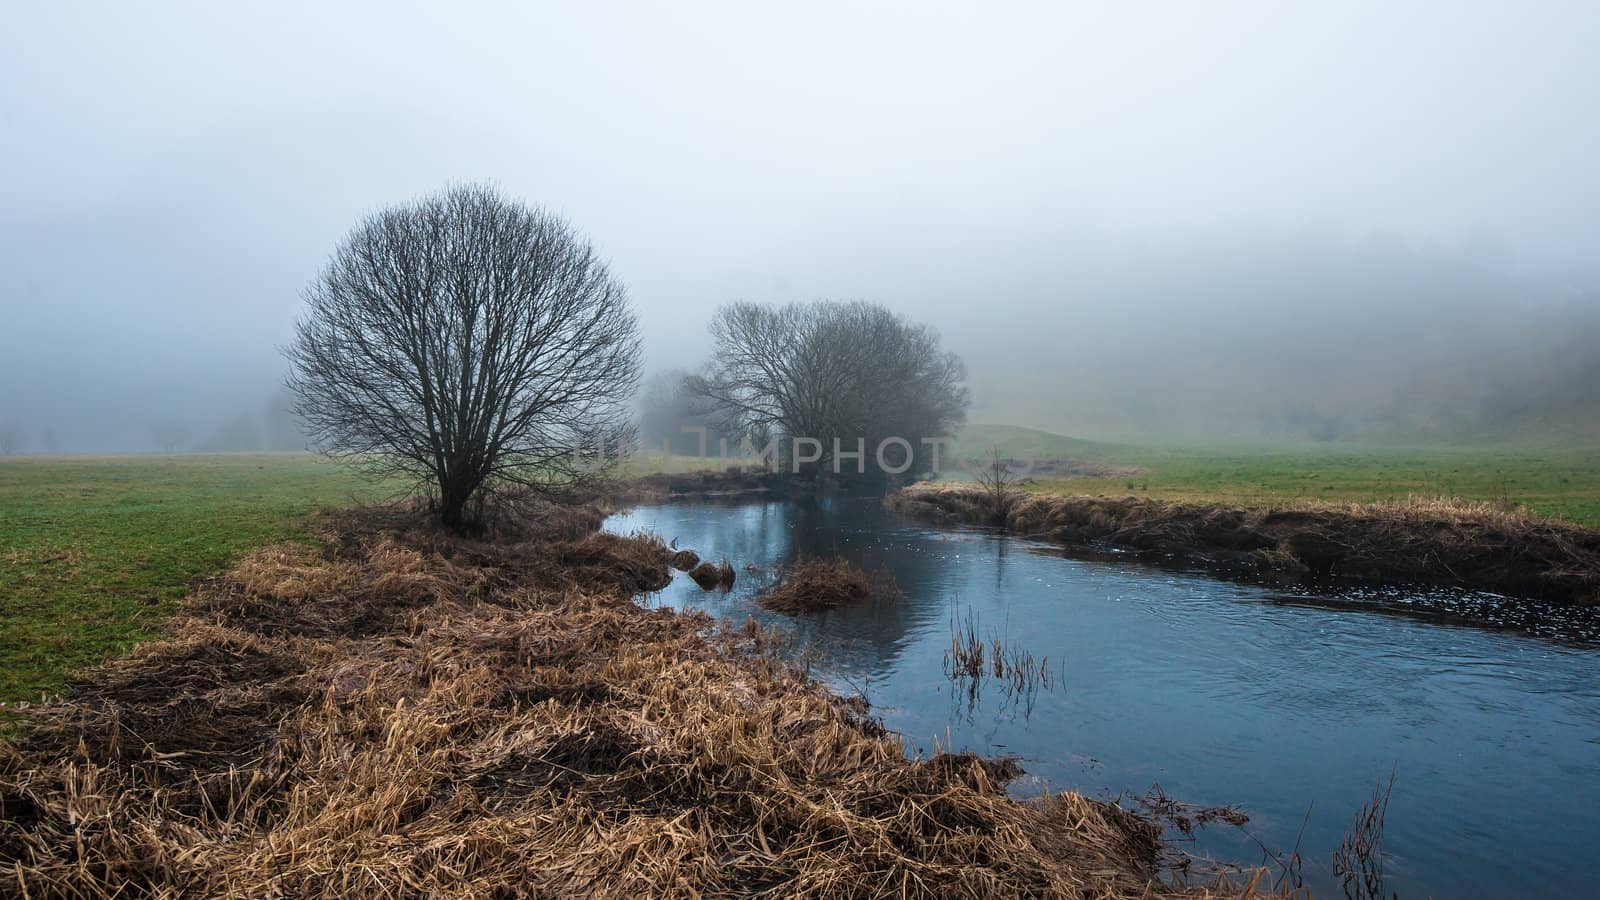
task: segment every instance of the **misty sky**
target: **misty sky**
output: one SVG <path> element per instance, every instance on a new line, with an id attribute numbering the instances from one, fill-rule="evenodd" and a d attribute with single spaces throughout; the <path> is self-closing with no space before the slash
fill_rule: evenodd
<path id="1" fill-rule="evenodd" d="M 1570 336 L 1564 315 L 1587 315 L 1600 297 L 1600 53 L 1600 6 L 1590 2 L 995 4 L 748 3 L 301 5 L 12 4 L 0 44 L 0 418 L 55 431 L 69 450 L 151 450 L 150 422 L 181 417 L 201 436 L 232 413 L 259 414 L 277 387 L 302 288 L 361 214 L 461 180 L 483 180 L 563 214 L 596 242 L 628 285 L 646 334 L 647 368 L 691 367 L 703 360 L 710 311 L 728 299 L 870 298 L 933 323 L 972 366 L 977 420 L 1009 419 L 1059 429 L 1115 429 L 1117 409 L 1159 420 L 1210 407 L 1193 392 L 1206 375 L 1234 410 L 1243 384 L 1305 394 L 1293 403 L 1364 410 L 1393 402 L 1398 378 L 1426 405 L 1462 390 L 1460 347 L 1475 340 L 1509 378 L 1562 356 L 1525 350 Z"/>

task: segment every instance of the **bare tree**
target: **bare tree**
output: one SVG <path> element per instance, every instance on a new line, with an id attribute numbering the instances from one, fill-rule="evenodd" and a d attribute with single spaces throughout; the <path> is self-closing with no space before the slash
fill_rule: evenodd
<path id="1" fill-rule="evenodd" d="M 864 445 L 869 460 L 882 440 L 901 437 L 919 456 L 926 451 L 920 440 L 945 435 L 963 421 L 968 400 L 964 366 L 956 355 L 941 349 L 937 333 L 873 303 L 823 301 L 772 307 L 739 301 L 721 308 L 711 326 L 715 355 L 705 374 L 690 380 L 690 387 L 710 409 L 719 410 L 740 430 L 768 429 L 790 438 L 816 438 L 830 454 L 836 437 L 846 453 Z"/>
<path id="2" fill-rule="evenodd" d="M 639 331 L 625 293 L 591 245 L 551 213 L 502 198 L 487 186 L 461 186 L 369 216 L 348 235 L 306 295 L 309 308 L 288 351 L 295 408 L 315 446 L 380 472 L 403 475 L 434 492 L 439 518 L 456 531 L 472 525 L 469 506 L 484 488 L 506 483 L 542 487 L 579 480 L 594 471 L 585 449 L 616 448 L 629 430 L 629 399 L 638 382 Z"/>
<path id="3" fill-rule="evenodd" d="M 293 411 L 295 399 L 293 393 L 286 388 L 281 388 L 269 398 L 262 415 L 264 447 L 273 451 L 305 451 L 308 442 L 301 425 Z"/>
<path id="4" fill-rule="evenodd" d="M 717 448 L 711 444 L 714 435 L 722 429 L 722 424 L 703 410 L 697 397 L 689 386 L 691 376 L 683 370 L 666 370 L 646 378 L 638 400 L 638 438 L 644 449 L 653 450 L 664 446 L 674 455 L 692 456 L 716 452 Z"/>
<path id="5" fill-rule="evenodd" d="M 24 436 L 22 428 L 16 423 L 8 421 L 0 423 L 0 455 L 13 455 L 21 452 L 24 445 Z"/>
<path id="6" fill-rule="evenodd" d="M 255 418 L 248 415 L 240 414 L 229 418 L 207 437 L 196 443 L 195 449 L 200 452 L 259 451 L 263 444 L 261 429 Z"/>
<path id="7" fill-rule="evenodd" d="M 187 426 L 181 422 L 174 420 L 162 420 L 151 425 L 150 430 L 152 437 L 163 453 L 176 453 L 185 449 L 190 441 L 190 432 Z"/>

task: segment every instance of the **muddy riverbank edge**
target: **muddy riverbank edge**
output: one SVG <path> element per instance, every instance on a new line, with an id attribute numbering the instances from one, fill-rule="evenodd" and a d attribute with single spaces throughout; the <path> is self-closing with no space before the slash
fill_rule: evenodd
<path id="1" fill-rule="evenodd" d="M 831 693 L 773 651 L 774 637 L 754 624 L 719 631 L 708 617 L 640 607 L 632 598 L 674 578 L 660 538 L 595 533 L 601 509 L 532 504 L 497 522 L 494 541 L 443 536 L 412 511 L 394 506 L 328 516 L 318 545 L 266 546 L 225 575 L 199 584 L 165 634 L 76 682 L 64 698 L 27 707 L 24 736 L 0 743 L 0 892 L 13 896 L 690 896 L 712 894 L 1136 897 L 1169 891 L 1158 882 L 1159 828 L 1126 810 L 1069 791 L 1023 803 L 1004 790 L 1016 764 L 957 755 L 914 760 L 857 705 Z"/>
<path id="2" fill-rule="evenodd" d="M 1255 508 L 1172 502 L 1145 498 L 1046 495 L 1014 491 L 999 493 L 968 484 L 920 484 L 892 493 L 885 502 L 896 511 L 927 521 L 998 527 L 1015 534 L 1069 546 L 1129 550 L 1146 560 L 1187 562 L 1227 575 L 1281 577 L 1364 585 L 1444 587 L 1498 594 L 1563 607 L 1596 608 L 1600 603 L 1600 531 L 1482 505 L 1450 501 L 1420 501 L 1397 504 Z"/>

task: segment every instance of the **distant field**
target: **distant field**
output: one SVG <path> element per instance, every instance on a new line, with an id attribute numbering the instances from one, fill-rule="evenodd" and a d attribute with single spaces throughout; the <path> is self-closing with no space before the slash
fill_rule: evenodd
<path id="1" fill-rule="evenodd" d="M 1524 505 L 1539 515 L 1600 528 L 1600 448 L 1519 447 L 1510 449 L 1358 447 L 1342 444 L 1181 447 L 1136 447 L 1088 442 L 1012 426 L 972 425 L 955 442 L 963 455 L 981 456 L 985 447 L 998 445 L 1009 457 L 1041 459 L 1069 458 L 1146 469 L 1142 474 L 1113 478 L 1039 478 L 1029 487 L 1046 492 L 1148 496 L 1166 499 L 1249 504 L 1268 504 L 1309 500 L 1332 502 L 1375 502 L 1404 499 L 1409 496 L 1450 497 Z"/>
<path id="2" fill-rule="evenodd" d="M 195 578 L 223 571 L 247 551 L 266 543 L 307 537 L 311 512 L 383 496 L 382 491 L 349 471 L 305 454 L 228 455 L 29 458 L 0 459 L 0 701 L 25 699 L 60 686 L 66 675 L 126 649 L 151 633 Z"/>
<path id="3" fill-rule="evenodd" d="M 1132 452 L 1132 448 L 1121 445 L 1083 440 L 1020 426 L 985 424 L 970 424 L 963 428 L 946 447 L 945 454 L 954 459 L 982 459 L 997 447 L 1007 458 L 1043 460 L 1068 459 L 1094 461 L 1109 461 Z"/>

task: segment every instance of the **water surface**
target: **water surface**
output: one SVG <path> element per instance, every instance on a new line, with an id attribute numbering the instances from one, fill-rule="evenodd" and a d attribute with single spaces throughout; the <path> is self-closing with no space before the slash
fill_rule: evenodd
<path id="1" fill-rule="evenodd" d="M 1595 879 L 1584 863 L 1600 832 L 1600 651 L 1530 637 L 1310 604 L 1276 590 L 1104 558 L 1074 558 L 1051 547 L 979 529 L 937 529 L 901 518 L 870 498 L 839 497 L 804 501 L 690 502 L 642 507 L 607 520 L 614 532 L 649 530 L 714 560 L 728 558 L 740 571 L 732 593 L 705 593 L 682 575 L 650 602 L 784 624 L 812 649 L 817 672 L 843 691 L 860 691 L 912 750 L 952 749 L 1021 756 L 1029 773 L 1018 791 L 1071 788 L 1107 798 L 1160 786 L 1168 796 L 1198 804 L 1239 804 L 1251 815 L 1248 835 L 1222 825 L 1205 830 L 1191 851 L 1246 865 L 1263 859 L 1255 840 L 1284 852 L 1300 844 L 1308 881 L 1320 896 L 1340 896 L 1328 862 L 1350 820 L 1377 784 L 1396 774 L 1385 834 L 1390 889 L 1405 897 L 1593 896 Z M 844 558 L 895 577 L 904 599 L 792 618 L 765 612 L 750 602 L 788 563 L 803 556 Z M 982 631 L 1048 660 L 1055 685 L 1030 697 L 1009 695 L 988 683 L 975 702 L 944 674 L 952 623 L 971 614 Z"/>

